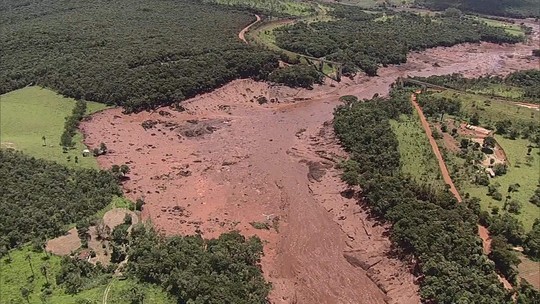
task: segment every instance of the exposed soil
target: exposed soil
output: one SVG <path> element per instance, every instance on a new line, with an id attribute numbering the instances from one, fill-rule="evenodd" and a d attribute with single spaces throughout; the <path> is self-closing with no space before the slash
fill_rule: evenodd
<path id="1" fill-rule="evenodd" d="M 248 43 L 246 39 L 245 38 L 245 33 L 253 26 L 257 23 L 261 21 L 261 17 L 259 15 L 255 14 L 256 20 L 252 23 L 248 25 L 243 29 L 239 32 L 238 36 L 243 42 L 247 44 Z"/>
<path id="2" fill-rule="evenodd" d="M 540 263 L 531 260 L 524 256 L 520 256 L 521 262 L 518 266 L 519 276 L 524 279 L 538 290 L 540 290 Z"/>
<path id="3" fill-rule="evenodd" d="M 110 210 L 104 214 L 103 219 L 104 224 L 109 227 L 111 231 L 117 226 L 123 223 L 126 215 L 130 216 L 132 221 L 132 225 L 133 225 L 137 224 L 139 220 L 137 215 L 135 212 L 125 209 L 120 208 L 117 208 Z"/>
<path id="4" fill-rule="evenodd" d="M 73 252 L 77 250 L 81 246 L 81 242 L 77 232 L 77 228 L 73 228 L 68 231 L 66 235 L 55 238 L 47 241 L 45 250 L 54 254 L 62 256 L 69 255 Z"/>
<path id="5" fill-rule="evenodd" d="M 90 226 L 88 232 L 90 236 L 88 243 L 88 249 L 82 250 L 82 252 L 89 253 L 83 256 L 88 256 L 88 261 L 95 264 L 95 263 L 99 262 L 103 265 L 108 265 L 110 262 L 110 257 L 111 249 L 108 241 L 99 239 L 95 226 Z M 70 255 L 78 250 L 82 244 L 77 232 L 77 228 L 71 228 L 66 235 L 49 240 L 46 245 L 46 250 L 60 256 L 65 256 Z M 122 224 L 126 215 L 130 215 L 132 220 L 132 226 L 138 223 L 139 219 L 136 213 L 126 209 L 116 208 L 106 212 L 103 217 L 103 223 L 110 228 L 110 232 L 118 225 Z M 89 255 L 90 249 L 96 253 L 95 257 L 90 257 Z"/>
<path id="6" fill-rule="evenodd" d="M 413 106 L 418 114 L 423 128 L 427 136 L 433 152 L 437 159 L 441 172 L 443 179 L 446 184 L 450 186 L 449 191 L 454 195 L 458 202 L 462 201 L 461 195 L 460 195 L 451 178 L 445 162 L 440 151 L 436 141 L 433 137 L 432 134 L 429 123 L 426 118 L 421 108 L 417 102 L 417 94 L 421 93 L 419 91 L 411 94 L 411 102 Z"/>
<path id="7" fill-rule="evenodd" d="M 162 108 L 171 115 L 160 115 L 159 111 L 125 115 L 118 108 L 94 114 L 93 120 L 81 123 L 87 146 L 94 147 L 105 141 L 111 152 L 98 158 L 101 168 L 109 168 L 114 164 L 127 164 L 132 170 L 124 184 L 125 193 L 130 199 L 144 198 L 146 202 L 142 216 L 153 221 L 156 227 L 167 234 L 185 234 L 200 233 L 205 237 L 215 237 L 223 232 L 236 229 L 247 236 L 257 235 L 265 241 L 265 255 L 262 260 L 263 273 L 274 285 L 269 299 L 274 303 L 418 303 L 417 287 L 411 274 L 401 262 L 389 257 L 390 243 L 384 234 L 387 228 L 376 224 L 348 193 L 339 179 L 334 163 L 340 154 L 339 146 L 333 138 L 329 125 L 334 107 L 339 104 L 338 97 L 351 94 L 365 99 L 376 94 L 386 95 L 390 85 L 398 76 L 443 74 L 461 72 L 468 76 L 476 76 L 488 73 L 504 74 L 515 70 L 536 67 L 539 61 L 530 57 L 532 46 L 511 46 L 488 44 L 470 44 L 449 48 L 439 48 L 411 55 L 408 64 L 380 69 L 379 76 L 372 78 L 361 76 L 338 83 L 330 81 L 309 91 L 278 87 L 249 80 L 237 80 L 215 91 L 184 102 L 185 112 Z M 188 136 L 183 130 L 195 121 L 204 122 L 211 132 L 195 132 L 196 136 Z M 272 220 L 278 229 L 256 229 L 248 223 Z M 159 121 L 146 131 L 141 124 L 148 120 Z M 441 67 L 434 67 L 436 61 Z"/>

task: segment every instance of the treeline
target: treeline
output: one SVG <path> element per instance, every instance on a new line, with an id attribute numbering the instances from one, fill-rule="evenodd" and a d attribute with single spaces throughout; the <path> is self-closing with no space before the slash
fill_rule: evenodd
<path id="1" fill-rule="evenodd" d="M 293 65 L 278 69 L 273 72 L 269 75 L 268 80 L 277 83 L 286 85 L 292 87 L 312 88 L 314 84 L 322 84 L 324 80 L 324 76 L 319 72 L 313 66 L 304 64 L 299 64 L 297 65 Z"/>
<path id="2" fill-rule="evenodd" d="M 298 53 L 315 57 L 323 57 L 327 59 L 343 63 L 343 75 L 353 75 L 357 70 L 362 70 L 369 75 L 376 75 L 379 65 L 397 64 L 406 62 L 408 53 L 438 46 L 452 46 L 460 43 L 484 41 L 498 43 L 515 43 L 520 41 L 524 38 L 505 33 L 504 29 L 489 26 L 484 23 L 470 18 L 450 17 L 441 16 L 437 17 L 422 16 L 411 13 L 395 13 L 387 12 L 384 20 L 376 20 L 383 15 L 360 12 L 352 16 L 344 12 L 339 11 L 334 14 L 343 19 L 327 22 L 301 23 L 276 29 L 276 42 L 279 47 Z"/>
<path id="3" fill-rule="evenodd" d="M 397 119 L 401 113 L 412 113 L 409 101 L 410 92 L 394 90 L 388 99 L 376 98 L 339 107 L 335 110 L 334 126 L 336 133 L 345 149 L 350 153 L 350 160 L 344 164 L 344 178 L 350 185 L 360 185 L 362 198 L 376 216 L 393 224 L 391 232 L 391 238 L 402 255 L 414 257 L 421 287 L 421 296 L 425 302 L 442 303 L 507 303 L 511 301 L 509 294 L 505 292 L 494 273 L 494 266 L 483 253 L 481 242 L 477 235 L 477 225 L 478 217 L 464 204 L 458 204 L 454 197 L 447 191 L 438 191 L 426 185 L 419 184 L 401 173 L 397 139 L 390 126 L 389 119 Z"/>
<path id="4" fill-rule="evenodd" d="M 87 169 L 71 169 L 55 163 L 26 156 L 19 152 L 1 149 L 0 154 L 0 182 L 2 186 L 0 190 L 0 249 L 13 248 L 28 241 L 43 244 L 46 239 L 56 237 L 63 234 L 67 225 L 89 217 L 110 203 L 114 195 L 122 195 L 116 180 L 109 172 Z"/>
<path id="5" fill-rule="evenodd" d="M 86 102 L 82 100 L 78 100 L 75 105 L 74 109 L 72 111 L 72 115 L 66 118 L 64 129 L 60 139 L 60 145 L 66 148 L 72 147 L 74 145 L 73 141 L 73 137 L 76 133 L 80 122 L 83 118 L 85 114 L 86 110 Z"/>
<path id="6" fill-rule="evenodd" d="M 222 4 L 248 10 L 253 12 L 277 17 L 306 16 L 315 15 L 316 11 L 316 4 L 291 0 L 203 0 L 203 2 Z"/>
<path id="7" fill-rule="evenodd" d="M 93 2 L 78 0 L 71 1 L 67 4 L 56 1 L 30 1 L 23 4 L 19 1 L 9 0 L 0 5 L 0 26 L 4 29 L 0 39 L 0 49 L 2 53 L 2 68 L 0 72 L 0 94 L 32 84 L 44 86 L 70 97 L 124 106 L 127 111 L 136 111 L 173 103 L 214 89 L 236 78 L 254 78 L 265 79 L 278 65 L 278 59 L 276 55 L 246 45 L 238 39 L 238 32 L 254 19 L 252 15 L 219 5 L 203 3 L 195 0 L 165 0 L 161 1 L 119 0 Z"/>
<path id="8" fill-rule="evenodd" d="M 460 90 L 474 92 L 478 90 L 487 89 L 496 85 L 505 85 L 519 88 L 523 90 L 523 95 L 516 100 L 536 103 L 540 103 L 540 70 L 525 70 L 511 73 L 505 77 L 494 75 L 496 76 L 489 75 L 476 78 L 467 78 L 462 75 L 457 73 L 446 75 L 437 75 L 426 77 L 413 77 L 413 79 L 437 85 Z"/>
<path id="9" fill-rule="evenodd" d="M 540 17 L 540 11 L 538 7 L 538 1 L 532 0 L 507 0 L 503 1 L 499 0 L 430 0 L 415 0 L 415 4 L 434 10 L 444 10 L 450 8 L 455 8 L 467 12 L 471 12 L 492 15 L 519 18 L 536 17 Z"/>
<path id="10" fill-rule="evenodd" d="M 128 273 L 141 281 L 160 285 L 181 303 L 207 303 L 220 304 L 231 303 L 246 304 L 267 303 L 266 299 L 271 285 L 264 280 L 259 264 L 260 258 L 263 252 L 263 246 L 261 240 L 255 236 L 248 239 L 236 232 L 225 233 L 216 239 L 205 240 L 200 235 L 165 237 L 157 234 L 152 228 L 143 225 L 139 225 L 134 227 L 131 233 L 128 266 Z"/>

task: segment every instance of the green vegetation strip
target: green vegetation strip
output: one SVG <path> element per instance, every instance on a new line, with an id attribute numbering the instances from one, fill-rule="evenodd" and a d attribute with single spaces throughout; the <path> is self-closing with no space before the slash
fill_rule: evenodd
<path id="1" fill-rule="evenodd" d="M 393 131 L 397 138 L 399 143 L 398 147 L 400 156 L 401 170 L 404 174 L 409 174 L 420 183 L 433 185 L 433 187 L 440 187 L 444 186 L 437 161 L 434 156 L 425 133 L 422 128 L 418 115 L 415 113 L 411 115 L 402 115 L 396 120 L 391 120 L 390 123 Z"/>

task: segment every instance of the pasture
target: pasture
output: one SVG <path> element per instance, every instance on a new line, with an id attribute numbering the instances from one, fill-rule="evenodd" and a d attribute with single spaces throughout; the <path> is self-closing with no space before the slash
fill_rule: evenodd
<path id="1" fill-rule="evenodd" d="M 174 303 L 159 287 L 138 283 L 132 279 L 120 280 L 109 275 L 95 282 L 91 288 L 82 291 L 75 295 L 66 294 L 64 289 L 56 284 L 56 276 L 60 270 L 61 257 L 43 252 L 33 252 L 28 246 L 13 251 L 0 259 L 0 286 L 0 298 L 2 303 L 47 303 L 62 304 L 85 303 L 101 303 L 108 284 L 112 283 L 108 296 L 107 302 L 118 304 L 130 304 L 130 291 L 135 288 L 141 291 L 144 295 L 145 302 L 159 304 Z M 21 292 L 22 287 L 29 291 L 28 302 L 24 299 Z"/>
<path id="2" fill-rule="evenodd" d="M 540 118 L 540 112 L 534 109 L 523 107 L 509 101 L 472 94 L 459 92 L 452 90 L 444 90 L 444 91 L 432 94 L 435 96 L 461 100 L 461 112 L 469 116 L 475 113 L 479 114 L 481 126 L 492 126 L 493 122 L 509 119 L 514 123 L 518 122 L 525 123 L 537 123 Z"/>
<path id="3" fill-rule="evenodd" d="M 472 88 L 467 91 L 474 93 L 476 93 L 495 96 L 512 99 L 520 99 L 524 98 L 524 90 L 521 88 L 504 84 L 491 84 L 491 85 L 479 87 L 480 88 Z"/>
<path id="4" fill-rule="evenodd" d="M 527 157 L 527 148 L 529 141 L 521 139 L 512 140 L 504 138 L 501 136 L 496 136 L 496 140 L 503 148 L 507 156 L 509 163 L 508 172 L 504 175 L 491 179 L 490 184 L 499 184 L 498 190 L 505 198 L 509 185 L 517 183 L 520 185 L 519 190 L 510 194 L 511 198 L 508 200 L 517 200 L 523 205 L 519 214 L 512 214 L 524 224 L 525 231 L 530 231 L 535 219 L 539 217 L 540 213 L 540 208 L 529 202 L 539 182 L 540 162 L 540 148 L 533 148 L 531 155 L 532 159 Z M 492 207 L 498 206 L 502 213 L 505 199 L 504 197 L 502 201 L 496 201 L 492 197 L 487 195 L 487 187 L 469 184 L 465 184 L 463 190 L 471 195 L 481 199 L 481 205 L 483 210 L 490 211 Z"/>
<path id="5" fill-rule="evenodd" d="M 474 19 L 485 23 L 490 26 L 501 28 L 503 28 L 507 33 L 518 36 L 525 36 L 525 33 L 522 28 L 518 25 L 502 21 L 487 18 L 474 16 Z"/>
<path id="6" fill-rule="evenodd" d="M 81 151 L 86 148 L 82 142 L 82 134 L 78 132 L 74 138 L 75 148 L 64 153 L 59 143 L 64 127 L 65 117 L 70 116 L 75 103 L 74 99 L 63 97 L 48 89 L 32 86 L 7 93 L 0 96 L 0 139 L 2 148 L 13 148 L 33 157 L 46 159 L 72 167 L 97 168 L 97 161 L 91 156 L 83 157 Z M 87 115 L 106 108 L 105 105 L 93 102 L 87 102 Z M 75 157 L 79 159 L 75 164 Z"/>
<path id="7" fill-rule="evenodd" d="M 420 122 L 418 115 L 415 113 L 412 115 L 401 115 L 400 120 L 390 120 L 391 127 L 399 142 L 398 150 L 399 148 L 401 168 L 402 172 L 410 175 L 419 182 L 432 185 L 436 187 L 444 185 L 437 162 L 425 133 Z"/>

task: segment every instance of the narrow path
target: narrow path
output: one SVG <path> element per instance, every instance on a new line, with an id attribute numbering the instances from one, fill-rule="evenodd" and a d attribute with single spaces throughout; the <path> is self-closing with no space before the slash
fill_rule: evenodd
<path id="1" fill-rule="evenodd" d="M 416 96 L 419 92 L 417 91 L 411 95 L 411 102 L 416 110 L 420 118 L 421 123 L 428 138 L 433 151 L 438 161 L 439 166 L 441 171 L 444 182 L 450 186 L 450 192 L 457 198 L 458 202 L 462 202 L 462 199 L 451 178 L 441 153 L 437 144 L 435 140 L 431 134 L 431 130 L 426 118 L 422 110 L 418 104 Z"/>
<path id="2" fill-rule="evenodd" d="M 245 27 L 245 28 L 240 31 L 238 35 L 239 39 L 241 39 L 244 43 L 248 44 L 247 40 L 245 38 L 245 34 L 249 29 L 250 28 L 257 23 L 261 21 L 261 17 L 259 15 L 255 14 L 256 20 L 250 24 Z"/>
<path id="3" fill-rule="evenodd" d="M 102 304 L 107 304 L 108 296 L 111 288 L 114 281 L 112 279 L 111 281 L 107 286 L 104 292 L 102 300 Z"/>
<path id="4" fill-rule="evenodd" d="M 459 203 L 461 203 L 462 199 L 453 182 L 450 175 L 438 146 L 435 140 L 431 134 L 431 130 L 423 111 L 417 102 L 417 95 L 421 91 L 417 91 L 411 95 L 411 101 L 420 118 L 423 128 L 428 138 L 434 154 L 437 158 L 444 182 L 449 185 L 451 193 L 453 194 Z M 478 235 L 482 240 L 483 246 L 483 250 L 486 255 L 490 253 L 491 240 L 489 236 L 489 232 L 485 226 L 478 225 Z M 503 277 L 497 274 L 498 279 L 503 285 L 508 290 L 512 289 L 512 285 Z"/>

